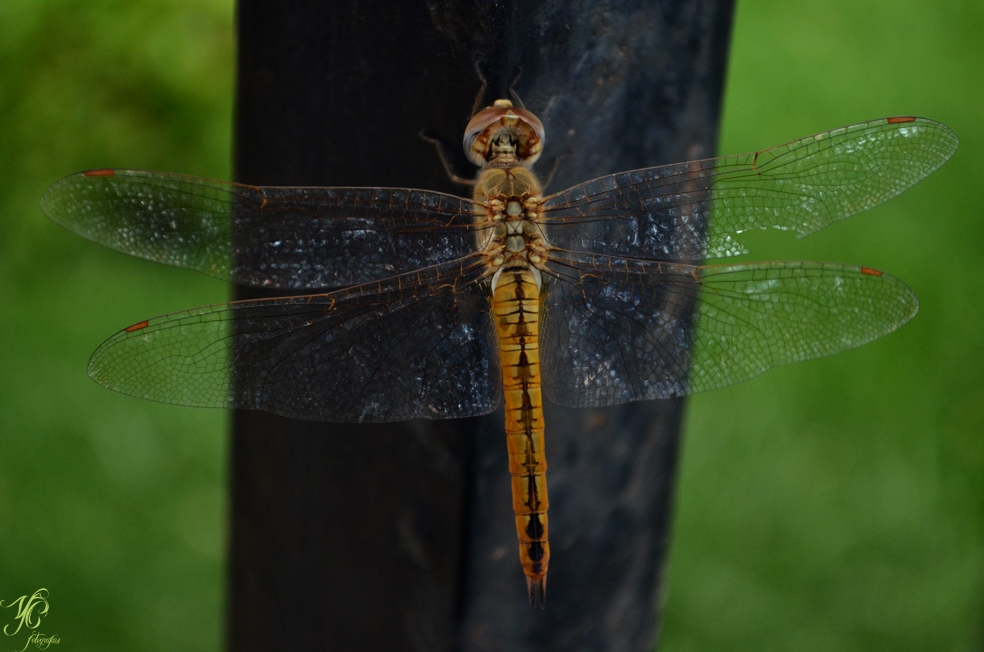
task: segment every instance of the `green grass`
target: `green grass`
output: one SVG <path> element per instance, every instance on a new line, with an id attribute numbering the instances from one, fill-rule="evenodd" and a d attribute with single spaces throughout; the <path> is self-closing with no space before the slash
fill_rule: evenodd
<path id="1" fill-rule="evenodd" d="M 918 293 L 920 313 L 899 331 L 860 349 L 776 370 L 745 384 L 695 397 L 688 408 L 661 651 L 764 650 L 979 650 L 984 643 L 984 290 L 984 229 L 978 190 L 984 171 L 980 31 L 984 24 L 984 6 L 979 3 L 865 2 L 791 3 L 740 1 L 733 42 L 720 151 L 746 152 L 845 124 L 891 115 L 923 115 L 949 124 L 962 143 L 949 164 L 912 190 L 881 207 L 801 241 L 788 236 L 759 237 L 750 259 L 814 259 L 869 265 L 899 276 Z"/>
<path id="2" fill-rule="evenodd" d="M 40 195 L 53 180 L 80 169 L 109 166 L 173 169 L 223 178 L 229 175 L 233 49 L 231 2 L 162 1 L 69 3 L 6 0 L 0 4 L 0 172 L 7 188 L 0 196 L 0 498 L 0 599 L 5 603 L 46 586 L 51 606 L 40 631 L 58 635 L 65 650 L 216 650 L 220 645 L 223 592 L 225 417 L 221 412 L 188 410 L 127 399 L 97 387 L 85 374 L 86 359 L 97 344 L 120 326 L 164 310 L 224 300 L 227 287 L 194 273 L 149 265 L 92 245 L 48 222 L 37 209 Z M 25 636 L 1 641 L 2 649 L 21 649 Z"/>
<path id="3" fill-rule="evenodd" d="M 900 199 L 801 241 L 778 234 L 754 237 L 751 259 L 802 258 L 870 265 L 901 277 L 920 295 L 921 313 L 901 330 L 861 349 L 777 370 L 741 385 L 695 397 L 689 406 L 661 647 L 664 652 L 728 650 L 977 650 L 984 646 L 984 267 L 980 190 L 984 176 L 984 128 L 981 121 L 984 6 L 972 2 L 928 3 L 913 0 L 804 3 L 741 1 L 734 36 L 720 152 L 749 151 L 865 119 L 901 114 L 930 116 L 953 127 L 962 145 L 951 163 Z M 0 204 L 0 601 L 48 587 L 51 608 L 42 628 L 73 650 L 214 650 L 220 647 L 223 592 L 225 417 L 221 412 L 161 406 L 117 395 L 95 385 L 84 375 L 87 357 L 114 329 L 152 315 L 225 299 L 226 286 L 191 272 L 161 268 L 102 249 L 48 223 L 36 207 L 47 184 L 79 169 L 109 166 L 165 169 L 220 178 L 229 177 L 232 71 L 232 5 L 227 1 L 152 0 L 75 3 L 0 1 L 0 174 L 7 180 Z"/>

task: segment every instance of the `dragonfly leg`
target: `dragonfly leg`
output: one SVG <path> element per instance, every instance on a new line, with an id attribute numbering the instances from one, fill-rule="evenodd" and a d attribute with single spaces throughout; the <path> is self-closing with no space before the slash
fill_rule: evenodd
<path id="1" fill-rule="evenodd" d="M 433 135 L 424 128 L 418 135 L 421 139 L 431 144 L 435 149 L 448 177 L 455 183 L 471 187 L 475 187 L 475 179 L 457 175 L 455 169 L 455 163 L 454 158 L 448 153 L 449 148 L 446 142 L 438 136 Z"/>

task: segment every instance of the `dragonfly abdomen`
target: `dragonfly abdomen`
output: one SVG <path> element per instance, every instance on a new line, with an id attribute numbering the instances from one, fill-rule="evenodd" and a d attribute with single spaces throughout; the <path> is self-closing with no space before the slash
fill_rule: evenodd
<path id="1" fill-rule="evenodd" d="M 514 507 L 521 563 L 526 574 L 531 603 L 543 602 L 549 556 L 547 513 L 546 462 L 544 452 L 544 435 L 538 343 L 539 287 L 533 272 L 527 268 L 504 269 L 494 288 L 493 309 L 497 331 L 505 401 L 505 422 Z"/>

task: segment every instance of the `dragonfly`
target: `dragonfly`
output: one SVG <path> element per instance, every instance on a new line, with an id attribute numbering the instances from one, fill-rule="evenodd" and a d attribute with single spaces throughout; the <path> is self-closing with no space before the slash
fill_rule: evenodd
<path id="1" fill-rule="evenodd" d="M 915 316 L 918 300 L 902 281 L 870 267 L 820 262 L 705 263 L 747 253 L 741 234 L 766 228 L 790 231 L 801 237 L 889 200 L 939 168 L 955 151 L 958 139 L 945 125 L 919 117 L 892 117 L 856 124 L 748 154 L 658 166 L 603 176 L 547 196 L 531 168 L 544 148 L 544 125 L 532 112 L 503 99 L 473 115 L 462 139 L 468 158 L 479 167 L 471 198 L 419 189 L 366 187 L 262 187 L 160 172 L 100 169 L 74 174 L 53 184 L 42 197 L 41 208 L 53 221 L 86 238 L 128 254 L 252 286 L 298 291 L 296 296 L 228 302 L 147 319 L 124 328 L 99 346 L 88 363 L 88 374 L 100 384 L 124 394 L 180 405 L 264 410 L 287 417 L 335 422 L 389 422 L 417 418 L 440 419 L 484 415 L 503 405 L 519 552 L 531 604 L 544 605 L 549 558 L 543 395 L 561 406 L 594 407 L 687 395 L 744 381 L 770 368 L 850 349 L 891 332 Z"/>

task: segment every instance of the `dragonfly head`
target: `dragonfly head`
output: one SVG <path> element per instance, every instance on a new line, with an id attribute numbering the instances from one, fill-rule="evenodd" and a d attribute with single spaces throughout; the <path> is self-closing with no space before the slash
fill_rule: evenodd
<path id="1" fill-rule="evenodd" d="M 509 100 L 497 100 L 493 105 L 476 113 L 466 127 L 463 144 L 466 154 L 471 162 L 481 167 L 508 167 L 518 165 L 529 167 L 537 160 L 542 151 L 544 131 L 541 121 L 534 115 L 525 109 L 514 107 Z"/>

